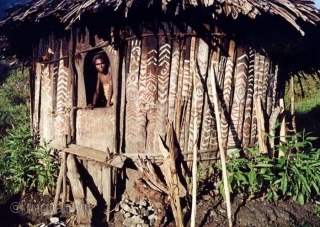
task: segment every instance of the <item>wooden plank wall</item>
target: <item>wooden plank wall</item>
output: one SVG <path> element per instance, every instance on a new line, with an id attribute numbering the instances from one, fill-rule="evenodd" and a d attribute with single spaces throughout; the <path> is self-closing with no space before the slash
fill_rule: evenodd
<path id="1" fill-rule="evenodd" d="M 266 114 L 266 123 L 278 101 L 276 94 L 277 81 L 275 77 L 275 66 L 267 55 L 259 52 L 247 46 L 241 46 L 225 37 L 219 39 L 219 47 L 209 46 L 202 38 L 187 36 L 173 39 L 163 36 L 146 36 L 139 39 L 135 38 L 127 42 L 128 46 L 126 54 L 131 60 L 125 62 L 126 78 L 125 87 L 126 95 L 124 112 L 125 120 L 125 132 L 122 146 L 125 152 L 134 153 L 158 152 L 157 135 L 164 136 L 164 128 L 166 120 L 173 120 L 180 150 L 184 152 L 190 152 L 195 144 L 200 151 L 212 151 L 202 157 L 212 157 L 216 155 L 218 148 L 217 144 L 216 123 L 214 116 L 214 111 L 219 111 L 221 115 L 223 145 L 228 149 L 251 146 L 257 143 L 257 121 L 253 103 L 259 96 L 263 101 L 262 105 Z M 218 86 L 219 110 L 214 110 L 212 100 L 210 77 L 207 75 L 212 64 Z M 197 117 L 197 129 L 193 125 L 193 117 Z M 195 142 L 192 136 L 196 131 L 199 136 Z"/>
<path id="2" fill-rule="evenodd" d="M 47 141 L 52 140 L 65 142 L 66 135 L 69 143 L 72 139 L 77 145 L 103 151 L 143 154 L 160 153 L 157 140 L 158 134 L 165 139 L 166 122 L 170 119 L 173 123 L 179 148 L 188 160 L 188 153 L 193 151 L 194 145 L 201 153 L 201 158 L 208 161 L 217 157 L 218 153 L 216 125 L 221 123 L 223 144 L 226 149 L 251 146 L 257 143 L 259 133 L 257 125 L 258 119 L 253 103 L 259 98 L 262 102 L 266 125 L 269 117 L 278 104 L 277 87 L 277 67 L 265 53 L 261 53 L 247 46 L 241 46 L 224 36 L 215 39 L 217 45 L 195 36 L 190 27 L 183 31 L 163 23 L 162 30 L 176 34 L 188 33 L 182 36 L 160 35 L 145 35 L 140 38 L 134 38 L 124 42 L 123 54 L 116 51 L 110 46 L 104 46 L 100 49 L 107 54 L 111 64 L 114 89 L 115 105 L 111 108 L 101 108 L 94 111 L 83 109 L 87 104 L 84 74 L 84 65 L 87 54 L 86 50 L 93 48 L 89 42 L 88 31 L 83 39 L 79 39 L 75 31 L 69 40 L 57 39 L 53 36 L 41 40 L 35 55 L 45 58 L 53 63 L 35 63 L 33 108 L 32 119 L 34 132 Z M 101 182 L 111 178 L 111 169 L 85 160 L 83 164 L 91 176 L 94 183 L 105 201 L 111 197 L 111 183 L 107 185 Z M 212 82 L 209 75 L 211 66 L 216 80 L 219 103 L 219 109 L 214 109 L 213 105 Z M 87 197 L 94 205 L 98 199 L 93 197 L 94 193 L 87 188 Z M 131 186 L 137 175 L 127 169 L 126 176 L 131 182 Z M 215 122 L 214 111 L 219 111 L 222 122 Z M 145 30 L 146 34 L 154 34 L 154 31 Z M 97 45 L 105 42 L 96 38 Z"/>

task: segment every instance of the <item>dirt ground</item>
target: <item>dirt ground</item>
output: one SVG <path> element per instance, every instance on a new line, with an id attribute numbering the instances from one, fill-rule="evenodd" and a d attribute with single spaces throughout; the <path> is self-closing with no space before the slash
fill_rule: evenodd
<path id="1" fill-rule="evenodd" d="M 301 205 L 295 202 L 289 200 L 285 201 L 283 200 L 276 202 L 270 202 L 258 200 L 244 202 L 240 199 L 235 199 L 232 204 L 232 209 L 234 226 L 239 227 L 245 226 L 248 227 L 252 226 L 289 227 L 299 226 L 308 227 L 316 227 L 320 226 L 319 210 L 317 217 L 316 208 L 316 204 L 311 203 L 306 205 Z M 49 196 L 42 196 L 37 193 L 28 194 L 23 197 L 17 195 L 13 196 L 3 204 L 0 205 L 0 210 L 1 214 L 0 223 L 0 227 L 29 226 L 39 226 L 43 223 L 48 223 L 50 215 L 51 207 L 45 205 L 53 203 L 54 198 Z M 223 200 L 211 197 L 207 195 L 201 198 L 197 203 L 197 211 L 196 226 L 203 227 L 228 226 L 226 207 Z M 108 224 L 98 215 L 102 219 L 98 220 L 93 220 L 95 226 L 124 227 L 122 223 L 124 219 L 123 215 L 119 212 L 113 214 L 112 221 Z M 65 208 L 64 215 L 60 215 L 60 220 L 63 220 L 69 227 L 77 226 L 76 220 L 76 216 L 71 203 Z M 190 227 L 190 214 L 185 206 L 183 210 L 185 225 Z M 169 217 L 168 222 L 165 226 L 170 227 L 175 226 L 173 219 Z M 41 203 L 42 207 L 37 206 Z"/>

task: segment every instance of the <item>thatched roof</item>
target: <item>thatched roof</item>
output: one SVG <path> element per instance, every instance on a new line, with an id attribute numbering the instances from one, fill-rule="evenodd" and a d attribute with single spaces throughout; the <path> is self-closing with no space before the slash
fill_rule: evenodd
<path id="1" fill-rule="evenodd" d="M 125 18 L 132 10 L 137 14 L 142 14 L 146 12 L 138 9 L 149 9 L 161 11 L 166 15 L 177 15 L 182 12 L 191 8 L 199 8 L 207 11 L 212 14 L 213 20 L 222 15 L 236 19 L 240 14 L 245 15 L 251 18 L 255 18 L 260 15 L 267 14 L 278 15 L 283 18 L 296 28 L 302 34 L 304 34 L 299 23 L 305 20 L 305 22 L 314 23 L 320 20 L 319 15 L 319 11 L 316 9 L 312 0 L 200 0 L 164 0 L 160 1 L 152 0 L 129 0 L 125 1 L 121 0 L 32 0 L 22 5 L 18 5 L 7 11 L 7 16 L 4 20 L 0 22 L 0 26 L 11 23 L 31 20 L 36 22 L 50 16 L 56 17 L 64 24 L 66 28 L 70 28 L 72 24 L 81 19 L 82 14 L 86 12 L 96 12 L 108 8 L 121 12 Z"/>

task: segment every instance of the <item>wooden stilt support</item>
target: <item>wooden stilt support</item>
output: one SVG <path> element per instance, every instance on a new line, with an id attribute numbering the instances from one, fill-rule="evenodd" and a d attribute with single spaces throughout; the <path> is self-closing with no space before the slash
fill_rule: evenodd
<path id="1" fill-rule="evenodd" d="M 61 166 L 63 174 L 62 177 L 62 205 L 64 206 L 66 202 L 67 189 L 66 176 L 66 152 L 62 152 L 62 164 L 61 162 L 62 168 Z"/>
<path id="2" fill-rule="evenodd" d="M 102 183 L 103 181 L 102 190 L 102 194 L 107 206 L 106 211 L 106 221 L 108 222 L 110 221 L 111 203 L 111 196 L 112 190 L 111 192 L 112 184 L 112 180 L 111 175 L 112 177 L 111 171 L 111 167 L 107 166 L 103 166 L 102 169 Z M 109 149 L 107 148 L 108 159 L 112 158 L 111 157 Z"/>
<path id="3" fill-rule="evenodd" d="M 60 196 L 61 191 L 61 187 L 63 176 L 63 168 L 62 164 L 61 164 L 59 173 L 56 185 L 56 189 L 54 201 L 53 206 L 52 215 L 55 215 L 57 213 L 57 209 Z"/>
<path id="4" fill-rule="evenodd" d="M 91 211 L 85 201 L 85 197 L 82 185 L 80 181 L 80 176 L 77 169 L 75 157 L 73 154 L 69 154 L 67 158 L 67 176 L 70 182 L 73 196 L 76 208 L 77 214 L 77 216 L 78 226 L 83 227 L 90 227 L 91 225 Z"/>

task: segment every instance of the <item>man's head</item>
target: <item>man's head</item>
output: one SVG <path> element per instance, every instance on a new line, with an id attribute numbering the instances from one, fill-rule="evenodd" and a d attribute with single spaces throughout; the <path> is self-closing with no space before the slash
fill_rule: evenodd
<path id="1" fill-rule="evenodd" d="M 103 73 L 105 73 L 106 67 L 107 62 L 106 59 L 105 55 L 101 54 L 98 54 L 93 57 L 93 63 L 95 66 L 98 72 Z"/>

